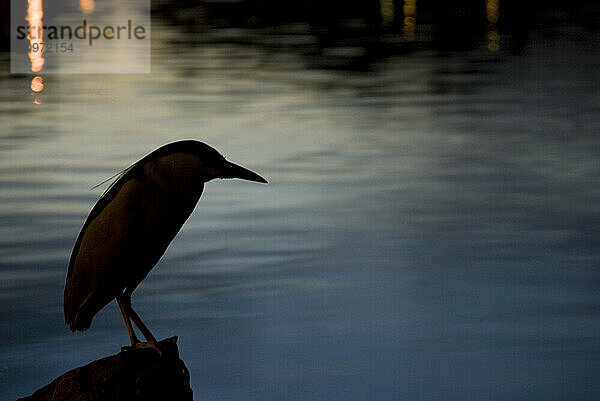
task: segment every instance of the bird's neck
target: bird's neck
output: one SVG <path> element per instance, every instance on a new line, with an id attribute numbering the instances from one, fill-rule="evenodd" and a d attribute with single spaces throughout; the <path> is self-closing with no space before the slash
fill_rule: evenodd
<path id="1" fill-rule="evenodd" d="M 144 178 L 152 180 L 152 183 L 162 190 L 174 193 L 184 192 L 197 199 L 201 195 L 204 184 L 209 178 L 203 175 L 201 168 L 196 157 L 191 155 L 179 153 L 163 156 L 152 163 L 148 163 L 144 168 L 145 171 Z"/>

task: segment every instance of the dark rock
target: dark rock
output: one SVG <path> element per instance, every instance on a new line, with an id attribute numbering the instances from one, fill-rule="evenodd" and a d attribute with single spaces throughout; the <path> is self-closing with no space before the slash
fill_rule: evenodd
<path id="1" fill-rule="evenodd" d="M 193 401 L 192 391 L 189 385 L 189 373 L 184 363 L 180 360 L 176 343 L 177 337 L 172 337 L 159 342 L 159 346 L 162 351 L 162 357 L 155 349 L 137 349 L 125 346 L 119 354 L 97 360 L 89 364 L 67 372 L 33 394 L 17 401 L 126 401 L 151 401 L 155 400 L 178 401 Z"/>

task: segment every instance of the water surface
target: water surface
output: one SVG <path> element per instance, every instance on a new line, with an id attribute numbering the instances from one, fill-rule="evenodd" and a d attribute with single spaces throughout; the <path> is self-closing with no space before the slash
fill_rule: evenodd
<path id="1" fill-rule="evenodd" d="M 104 188 L 89 189 L 164 143 L 189 137 L 208 142 L 229 158 L 267 177 L 269 186 L 232 180 L 209 182 L 199 205 L 158 265 L 133 295 L 134 306 L 159 339 L 178 334 L 181 355 L 190 371 L 195 400 L 432 400 L 592 400 L 600 397 L 600 274 L 598 262 L 600 121 L 600 53 L 591 41 L 538 37 L 531 40 L 520 55 L 488 51 L 485 41 L 471 51 L 442 53 L 428 48 L 369 60 L 358 69 L 337 68 L 362 53 L 353 48 L 331 49 L 317 55 L 297 50 L 321 46 L 311 31 L 298 24 L 270 30 L 219 29 L 191 42 L 184 29 L 153 22 L 152 75 L 46 75 L 42 93 L 32 95 L 29 76 L 2 75 L 0 86 L 0 399 L 26 396 L 65 371 L 116 352 L 129 341 L 115 302 L 98 313 L 89 332 L 71 334 L 62 317 L 62 293 L 70 251 L 86 216 Z"/>

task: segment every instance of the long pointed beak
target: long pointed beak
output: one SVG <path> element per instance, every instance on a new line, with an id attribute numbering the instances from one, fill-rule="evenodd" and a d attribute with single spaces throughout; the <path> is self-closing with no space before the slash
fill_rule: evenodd
<path id="1" fill-rule="evenodd" d="M 267 183 L 267 181 L 263 178 L 257 174 L 245 168 L 235 164 L 227 161 L 224 169 L 222 178 L 236 178 L 263 183 Z"/>

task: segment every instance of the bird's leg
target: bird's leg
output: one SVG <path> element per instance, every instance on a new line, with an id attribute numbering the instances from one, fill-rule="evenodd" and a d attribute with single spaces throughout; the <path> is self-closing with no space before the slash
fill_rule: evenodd
<path id="1" fill-rule="evenodd" d="M 131 323 L 128 311 L 127 304 L 122 294 L 116 295 L 116 299 L 122 314 L 131 340 L 132 346 L 135 346 L 139 341 L 136 336 Z"/>
<path id="2" fill-rule="evenodd" d="M 129 314 L 132 320 L 140 330 L 148 342 L 157 342 L 156 338 L 154 337 L 150 331 L 142 321 L 141 319 L 133 309 L 130 303 L 129 305 Z"/>
<path id="3" fill-rule="evenodd" d="M 141 320 L 141 319 L 133 309 L 131 305 L 131 294 L 126 291 L 116 297 L 125 318 L 126 315 L 126 324 L 131 337 L 132 335 L 132 346 L 138 349 L 147 348 L 154 349 L 162 357 L 163 351 L 159 346 L 157 341 L 150 331 Z M 147 341 L 144 343 L 140 342 L 135 336 L 129 318 L 133 321 L 143 334 Z"/>

